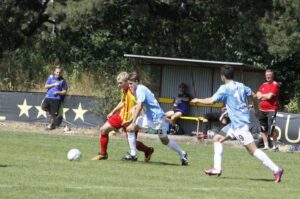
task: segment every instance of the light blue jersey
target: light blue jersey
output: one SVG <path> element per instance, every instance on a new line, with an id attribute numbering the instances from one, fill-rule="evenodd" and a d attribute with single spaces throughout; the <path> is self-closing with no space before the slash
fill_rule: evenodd
<path id="1" fill-rule="evenodd" d="M 244 125 L 249 125 L 250 123 L 250 118 L 248 109 L 247 104 L 247 97 L 251 95 L 252 92 L 250 88 L 241 83 L 234 81 L 232 81 L 227 84 L 221 85 L 217 92 L 212 96 L 212 99 L 216 102 L 223 102 L 226 106 L 230 120 L 231 120 L 231 126 L 234 130 L 235 129 Z"/>
<path id="2" fill-rule="evenodd" d="M 164 112 L 160 106 L 154 95 L 148 88 L 143 85 L 138 85 L 136 91 L 136 95 L 137 101 L 138 103 L 142 103 L 146 108 L 146 115 L 148 119 L 154 121 L 161 120 L 164 116 Z"/>

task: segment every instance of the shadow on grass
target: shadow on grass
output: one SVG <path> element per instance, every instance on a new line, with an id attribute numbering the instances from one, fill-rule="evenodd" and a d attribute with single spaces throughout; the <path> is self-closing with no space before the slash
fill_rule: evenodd
<path id="1" fill-rule="evenodd" d="M 268 182 L 272 182 L 275 180 L 273 179 L 269 179 L 255 178 L 250 178 L 250 180 L 257 181 L 263 181 Z"/>
<path id="2" fill-rule="evenodd" d="M 146 163 L 144 162 L 142 163 L 147 164 L 156 165 L 171 166 L 182 166 L 178 164 L 164 162 L 160 162 L 156 161 L 157 162 L 153 161 L 151 161 Z"/>
<path id="3" fill-rule="evenodd" d="M 182 166 L 179 164 L 171 163 L 156 161 L 145 162 L 143 161 L 133 161 L 119 160 L 119 162 L 130 163 L 144 164 L 155 165 L 170 166 Z"/>
<path id="4" fill-rule="evenodd" d="M 0 167 L 8 167 L 10 165 L 6 165 L 0 164 Z"/>
<path id="5" fill-rule="evenodd" d="M 270 179 L 256 178 L 249 178 L 235 177 L 220 177 L 220 179 L 224 179 L 239 180 L 247 180 L 256 181 L 260 181 L 269 182 L 274 181 L 274 179 Z"/>
<path id="6" fill-rule="evenodd" d="M 135 161 L 121 160 L 121 159 L 119 160 L 115 159 L 111 159 L 109 160 L 105 160 L 106 163 L 106 161 L 109 162 L 107 161 L 120 162 L 134 164 L 134 163 L 139 164 L 143 164 L 156 165 L 171 166 L 183 166 L 180 164 L 170 163 L 158 161 L 153 161 L 145 162 L 141 160 Z M 97 162 L 96 160 L 95 162 Z"/>

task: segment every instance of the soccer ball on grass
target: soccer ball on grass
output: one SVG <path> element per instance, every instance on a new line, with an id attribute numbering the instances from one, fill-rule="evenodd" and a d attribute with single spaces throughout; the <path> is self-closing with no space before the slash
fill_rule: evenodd
<path id="1" fill-rule="evenodd" d="M 67 155 L 68 160 L 71 161 L 79 161 L 81 157 L 81 152 L 77 149 L 73 149 L 69 150 L 69 151 Z"/>

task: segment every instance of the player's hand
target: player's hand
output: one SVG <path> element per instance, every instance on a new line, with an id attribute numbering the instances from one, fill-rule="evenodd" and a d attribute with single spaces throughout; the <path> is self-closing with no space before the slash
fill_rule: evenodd
<path id="1" fill-rule="evenodd" d="M 198 98 L 195 98 L 190 101 L 191 104 L 195 104 L 198 103 Z"/>
<path id="2" fill-rule="evenodd" d="M 132 118 L 128 120 L 123 122 L 122 125 L 123 126 L 127 126 L 131 124 L 133 120 Z"/>
<path id="3" fill-rule="evenodd" d="M 131 123 L 126 129 L 127 132 L 134 132 L 135 130 L 135 124 L 133 123 Z"/>
<path id="4" fill-rule="evenodd" d="M 259 100 L 262 96 L 262 93 L 258 92 L 256 95 L 256 96 Z"/>

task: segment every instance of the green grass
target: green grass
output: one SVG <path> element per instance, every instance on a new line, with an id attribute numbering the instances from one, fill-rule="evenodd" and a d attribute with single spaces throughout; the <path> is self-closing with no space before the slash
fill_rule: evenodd
<path id="1" fill-rule="evenodd" d="M 248 155 L 244 149 L 225 147 L 223 169 L 223 175 L 219 177 L 203 175 L 202 170 L 212 165 L 213 151 L 212 146 L 179 144 L 189 153 L 190 165 L 186 167 L 180 166 L 177 154 L 161 144 L 157 141 L 145 141 L 145 143 L 156 148 L 151 163 L 143 163 L 143 154 L 139 153 L 139 162 L 123 162 L 119 160 L 128 149 L 126 140 L 111 139 L 109 146 L 109 159 L 104 161 L 93 161 L 89 160 L 99 151 L 98 137 L 67 136 L 44 134 L 5 132 L 0 132 L 0 198 L 104 198 L 181 198 L 292 198 L 299 198 L 300 170 L 300 161 L 298 153 L 267 153 L 274 161 L 285 168 L 285 172 L 282 183 L 278 184 L 273 183 L 273 174 L 252 157 Z M 80 162 L 69 162 L 66 158 L 67 151 L 72 148 L 78 148 L 84 154 Z"/>

